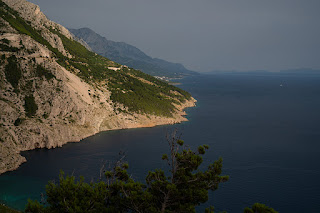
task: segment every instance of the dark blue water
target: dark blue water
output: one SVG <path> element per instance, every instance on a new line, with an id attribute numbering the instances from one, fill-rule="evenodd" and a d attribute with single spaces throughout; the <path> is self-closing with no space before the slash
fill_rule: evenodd
<path id="1" fill-rule="evenodd" d="M 183 79 L 181 87 L 189 91 L 198 101 L 198 106 L 187 110 L 189 122 L 172 126 L 161 126 L 153 128 L 135 129 L 104 132 L 84 140 L 80 143 L 72 143 L 53 150 L 38 150 L 22 153 L 29 160 L 17 170 L 0 176 L 0 199 L 8 205 L 18 208 L 23 208 L 28 198 L 39 199 L 48 180 L 57 179 L 60 168 L 69 174 L 84 175 L 89 180 L 98 178 L 101 165 L 106 161 L 117 160 L 119 151 L 125 151 L 130 165 L 130 171 L 136 180 L 142 180 L 148 170 L 155 168 L 165 168 L 165 164 L 161 160 L 161 155 L 167 152 L 168 148 L 165 139 L 165 134 L 173 128 L 179 128 L 186 143 L 196 147 L 201 144 L 209 144 L 210 148 L 205 157 L 204 165 L 208 164 L 221 156 L 224 160 L 223 173 L 230 176 L 230 181 L 220 185 L 218 190 L 210 194 L 210 199 L 206 205 L 214 205 L 217 211 L 241 212 L 245 206 L 249 206 L 256 202 L 266 203 L 281 212 L 320 212 L 320 77 L 315 76 L 268 74 L 262 75 L 256 74 L 248 75 L 242 74 L 220 75 L 204 75 Z"/>

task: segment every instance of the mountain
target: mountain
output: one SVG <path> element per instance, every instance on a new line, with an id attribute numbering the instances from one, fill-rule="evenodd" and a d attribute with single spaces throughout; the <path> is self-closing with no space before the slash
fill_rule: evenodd
<path id="1" fill-rule="evenodd" d="M 239 75 L 246 74 L 244 75 L 251 74 L 257 74 L 270 75 L 268 74 L 275 75 L 283 75 L 281 74 L 290 75 L 320 75 L 320 70 L 309 68 L 297 68 L 295 69 L 289 69 L 277 71 L 258 70 L 242 71 L 244 70 L 216 70 L 208 72 L 205 73 L 208 74 L 235 74 Z"/>
<path id="2" fill-rule="evenodd" d="M 302 74 L 307 75 L 305 74 L 314 75 L 318 75 L 320 74 L 320 70 L 309 68 L 299 68 L 297 69 L 293 69 L 281 70 L 280 73 L 291 74 Z"/>
<path id="3" fill-rule="evenodd" d="M 92 30 L 88 28 L 83 28 L 79 29 L 69 29 L 71 33 L 72 33 L 77 37 L 84 40 L 90 47 L 93 51 L 112 60 L 117 62 L 142 71 L 148 74 L 155 76 L 178 77 L 189 75 L 194 75 L 198 73 L 186 69 L 182 64 L 169 62 L 161 59 L 151 57 L 147 55 L 139 49 L 133 46 L 123 42 L 115 42 L 107 39 L 96 33 Z"/>
<path id="4" fill-rule="evenodd" d="M 175 123 L 185 121 L 183 109 L 194 105 L 195 101 L 189 93 L 155 78 L 140 71 L 132 69 L 92 52 L 82 45 L 83 41 L 74 38 L 72 34 L 64 27 L 47 19 L 38 6 L 25 0 L 0 0 L 0 133 L 0 174 L 15 169 L 26 160 L 19 152 L 39 148 L 52 148 L 61 146 L 69 141 L 79 141 L 84 138 L 102 131 L 127 128 L 148 127 L 158 125 Z"/>

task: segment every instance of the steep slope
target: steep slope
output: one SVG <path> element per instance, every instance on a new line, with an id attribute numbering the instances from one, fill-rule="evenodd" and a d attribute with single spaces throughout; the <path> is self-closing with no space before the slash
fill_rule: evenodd
<path id="1" fill-rule="evenodd" d="M 84 40 L 90 47 L 93 51 L 99 54 L 119 63 L 127 65 L 133 67 L 151 75 L 156 76 L 179 77 L 187 75 L 193 75 L 198 73 L 186 69 L 183 65 L 176 63 L 169 62 L 161 59 L 152 58 L 137 48 L 133 46 L 123 42 L 115 42 L 107 39 L 94 32 L 94 31 L 88 28 L 83 28 L 79 29 L 69 29 L 75 36 Z"/>
<path id="2" fill-rule="evenodd" d="M 71 141 L 77 141 L 101 131 L 126 128 L 146 127 L 163 124 L 170 124 L 185 121 L 183 108 L 193 106 L 195 101 L 187 92 L 167 84 L 141 72 L 121 65 L 90 51 L 76 41 L 67 29 L 47 19 L 37 6 L 25 0 L 1 0 L 0 5 L 0 135 L 0 174 L 15 169 L 27 159 L 19 155 L 21 151 L 39 148 L 53 148 Z"/>

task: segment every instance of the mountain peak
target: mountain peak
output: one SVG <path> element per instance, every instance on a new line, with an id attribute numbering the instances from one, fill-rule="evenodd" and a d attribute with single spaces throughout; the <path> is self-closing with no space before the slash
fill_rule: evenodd
<path id="1" fill-rule="evenodd" d="M 169 62 L 162 59 L 152 58 L 136 47 L 131 45 L 124 42 L 118 42 L 112 41 L 98 34 L 92 30 L 88 28 L 81 28 L 79 29 L 70 29 L 71 32 L 77 37 L 82 39 L 90 46 L 92 50 L 119 63 L 127 65 L 134 68 L 139 69 L 144 72 L 151 75 L 156 76 L 179 77 L 192 74 L 197 74 L 194 72 L 186 69 L 182 64 Z"/>

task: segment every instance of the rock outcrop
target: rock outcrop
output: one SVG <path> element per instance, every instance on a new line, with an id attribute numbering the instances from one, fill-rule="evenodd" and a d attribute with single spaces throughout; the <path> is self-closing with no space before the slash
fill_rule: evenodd
<path id="1" fill-rule="evenodd" d="M 57 55 L 52 52 L 53 48 L 57 49 L 64 57 L 71 59 L 76 58 L 66 48 L 59 34 L 61 34 L 67 38 L 73 40 L 72 34 L 65 28 L 47 19 L 38 6 L 24 0 L 3 0 L 9 7 L 13 9 L 37 31 L 51 46 L 45 45 L 26 33 L 22 33 L 4 18 L 0 18 L 0 43 L 1 47 L 0 58 L 0 174 L 18 168 L 26 159 L 20 155 L 20 152 L 37 148 L 52 148 L 59 147 L 68 142 L 75 142 L 101 131 L 129 128 L 148 127 L 158 125 L 179 123 L 187 120 L 184 116 L 183 108 L 194 106 L 195 101 L 192 97 L 180 102 L 175 100 L 176 107 L 171 116 L 166 116 L 128 111 L 125 105 L 112 101 L 112 92 L 107 85 L 109 80 L 93 81 L 87 81 L 79 75 L 80 70 L 68 64 L 67 60 L 63 63 L 57 59 Z M 116 64 L 109 60 L 108 64 Z M 60 33 L 55 35 L 52 30 Z M 3 5 L 2 11 L 7 11 Z M 148 82 L 148 80 L 140 79 L 141 81 Z M 84 67 L 90 65 L 83 63 Z"/>

